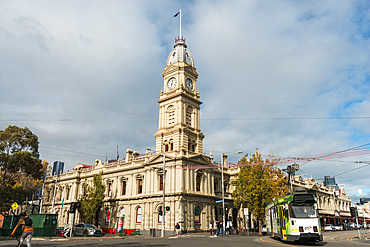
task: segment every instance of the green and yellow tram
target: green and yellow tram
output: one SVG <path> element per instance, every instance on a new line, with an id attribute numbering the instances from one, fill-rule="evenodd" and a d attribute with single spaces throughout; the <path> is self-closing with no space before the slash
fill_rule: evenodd
<path id="1" fill-rule="evenodd" d="M 281 197 L 270 204 L 265 209 L 265 217 L 267 230 L 267 234 L 271 235 L 272 237 L 291 242 L 298 241 L 302 241 L 314 243 L 323 240 L 322 231 L 317 210 L 317 203 L 314 194 L 307 192 L 294 192 L 296 193 Z"/>

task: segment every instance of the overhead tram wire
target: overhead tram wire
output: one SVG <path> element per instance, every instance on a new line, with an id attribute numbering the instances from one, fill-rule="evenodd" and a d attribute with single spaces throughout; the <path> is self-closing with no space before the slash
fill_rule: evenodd
<path id="1" fill-rule="evenodd" d="M 370 164 L 366 164 L 366 165 L 352 169 L 335 175 L 333 176 L 336 177 L 340 175 L 347 174 L 345 173 L 353 172 L 353 171 L 361 169 L 369 166 Z"/>
<path id="2" fill-rule="evenodd" d="M 90 156 L 99 157 L 105 157 L 105 155 L 90 154 L 88 153 L 80 152 L 76 151 L 68 150 L 57 148 L 44 146 L 40 145 L 39 147 L 49 149 L 57 150 L 67 152 L 73 153 L 86 155 Z"/>
<path id="3" fill-rule="evenodd" d="M 347 149 L 335 152 L 313 155 L 297 157 L 290 158 L 296 160 L 297 163 L 299 160 L 306 161 L 322 160 L 323 158 L 326 159 L 326 157 L 335 158 L 333 157 L 340 158 L 349 157 L 354 156 L 370 154 L 370 143 L 367 143 L 362 145 Z M 352 150 L 357 150 L 353 152 L 347 152 Z M 367 147 L 365 146 L 369 146 L 368 148 L 364 148 L 362 147 Z M 300 166 L 302 166 L 307 163 L 307 162 L 302 165 Z"/>
<path id="4" fill-rule="evenodd" d="M 370 119 L 370 116 L 354 116 L 352 117 L 258 117 L 236 118 L 201 118 L 201 121 L 248 121 L 269 120 L 340 120 L 363 119 Z M 158 121 L 158 118 L 150 118 L 146 119 L 134 118 L 103 118 L 79 119 L 73 118 L 61 118 L 59 119 L 0 119 L 0 122 L 84 122 L 107 121 Z"/>

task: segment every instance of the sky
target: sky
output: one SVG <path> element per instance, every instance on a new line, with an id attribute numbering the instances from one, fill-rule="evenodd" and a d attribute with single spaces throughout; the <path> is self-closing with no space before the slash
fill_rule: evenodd
<path id="1" fill-rule="evenodd" d="M 156 149 L 154 134 L 158 129 L 159 96 L 163 83 L 162 75 L 167 57 L 174 45 L 174 40 L 179 34 L 179 18 L 173 15 L 181 8 L 182 34 L 194 59 L 199 78 L 197 84 L 201 99 L 201 128 L 204 135 L 204 153 L 208 156 L 211 149 L 216 161 L 223 152 L 232 153 L 241 150 L 245 154 L 255 152 L 256 148 L 264 155 L 272 154 L 283 159 L 298 157 L 312 157 L 295 161 L 301 165 L 300 175 L 319 179 L 325 176 L 336 176 L 337 184 L 343 184 L 348 196 L 358 196 L 358 189 L 362 189 L 365 196 L 370 197 L 370 169 L 366 166 L 370 161 L 370 1 L 330 0 L 305 1 L 215 0 L 174 1 L 170 0 L 64 1 L 48 0 L 20 1 L 0 0 L 0 99 L 0 130 L 10 125 L 27 127 L 40 138 L 40 158 L 51 163 L 57 160 L 65 161 L 65 170 L 71 170 L 78 163 L 93 164 L 96 159 L 116 159 L 118 149 L 120 157 L 124 159 L 127 148 L 144 154 L 146 148 Z M 229 162 L 237 162 L 243 155 L 229 154 Z M 281 168 L 291 163 L 285 162 Z"/>

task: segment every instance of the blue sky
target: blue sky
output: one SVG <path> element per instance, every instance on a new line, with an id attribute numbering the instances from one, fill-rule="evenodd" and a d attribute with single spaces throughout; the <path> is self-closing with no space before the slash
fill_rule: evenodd
<path id="1" fill-rule="evenodd" d="M 69 170 L 78 163 L 92 164 L 95 159 L 115 158 L 117 143 L 122 158 L 127 147 L 143 153 L 146 147 L 155 149 L 154 135 L 158 127 L 158 100 L 163 81 L 161 74 L 167 57 L 179 32 L 179 18 L 172 16 L 182 8 L 182 33 L 193 56 L 199 76 L 197 85 L 203 103 L 201 107 L 201 129 L 205 135 L 204 148 L 206 155 L 211 150 L 217 158 L 224 152 L 243 151 L 251 154 L 257 147 L 264 155 L 271 153 L 280 157 L 293 157 L 334 152 L 370 143 L 370 58 L 370 27 L 369 23 L 370 5 L 368 1 L 201 1 L 149 1 L 31 1 L 1 1 L 0 18 L 0 79 L 2 87 L 0 94 L 0 128 L 4 129 L 9 125 L 26 126 L 39 136 L 41 158 L 51 163 L 56 160 L 63 160 Z M 315 178 L 342 173 L 357 167 L 356 161 L 370 161 L 370 154 L 330 160 L 310 162 L 303 166 L 301 173 Z M 369 193 L 369 169 L 364 168 L 338 176 L 337 183 L 344 184 L 348 194 L 356 194 L 358 187 Z M 229 160 L 235 162 L 240 158 L 232 154 Z"/>

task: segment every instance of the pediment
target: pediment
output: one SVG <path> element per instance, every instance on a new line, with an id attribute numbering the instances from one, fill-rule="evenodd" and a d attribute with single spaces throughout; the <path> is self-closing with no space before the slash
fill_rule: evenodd
<path id="1" fill-rule="evenodd" d="M 177 66 L 169 65 L 171 66 L 167 66 L 163 72 L 162 75 L 164 76 L 178 71 L 179 70 Z"/>
<path id="2" fill-rule="evenodd" d="M 210 165 L 214 166 L 214 165 L 209 159 L 209 158 L 201 154 L 198 154 L 188 157 L 188 161 L 203 165 Z"/>
<path id="3" fill-rule="evenodd" d="M 152 164 L 163 163 L 163 154 L 157 154 L 153 156 L 148 160 L 147 164 Z M 170 161 L 175 160 L 175 157 L 171 156 L 173 155 L 167 154 L 165 156 L 165 161 L 168 162 L 172 162 Z"/>

